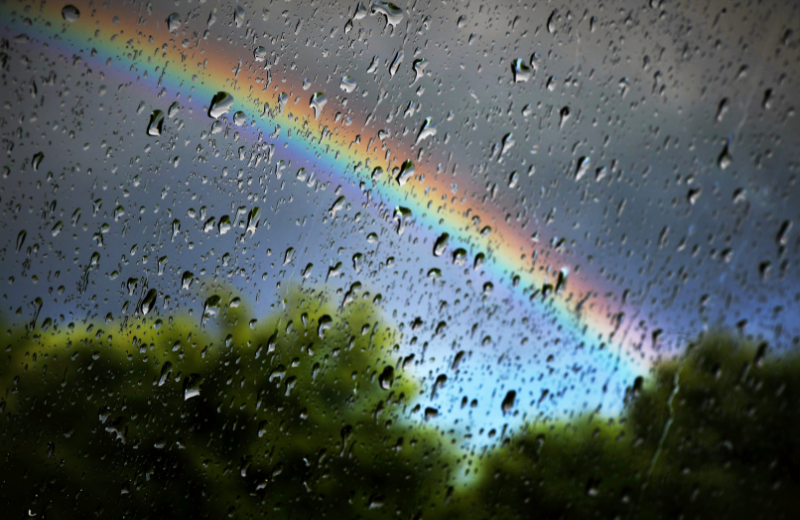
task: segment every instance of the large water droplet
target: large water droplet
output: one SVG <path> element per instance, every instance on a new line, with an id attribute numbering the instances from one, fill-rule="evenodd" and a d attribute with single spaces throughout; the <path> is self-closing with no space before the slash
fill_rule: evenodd
<path id="1" fill-rule="evenodd" d="M 515 83 L 526 82 L 530 79 L 532 74 L 531 69 L 522 59 L 516 59 L 512 61 L 511 67 Z"/>
<path id="2" fill-rule="evenodd" d="M 425 120 L 416 140 L 416 144 L 429 137 L 436 135 L 437 131 L 436 126 L 432 118 L 428 117 Z"/>
<path id="3" fill-rule="evenodd" d="M 318 93 L 313 94 L 310 101 L 310 107 L 314 109 L 315 119 L 318 119 L 324 106 L 325 106 L 327 102 L 327 98 L 325 94 L 321 92 L 316 92 Z"/>
<path id="4" fill-rule="evenodd" d="M 578 159 L 576 169 L 575 180 L 578 181 L 588 172 L 591 162 L 588 156 L 583 156 Z"/>
<path id="5" fill-rule="evenodd" d="M 160 136 L 163 130 L 164 116 L 163 112 L 160 110 L 154 110 L 151 114 L 149 122 L 147 129 L 147 135 L 152 136 Z"/>
<path id="6" fill-rule="evenodd" d="M 245 25 L 245 11 L 242 6 L 237 4 L 234 13 L 234 20 L 236 27 L 240 28 Z"/>
<path id="7" fill-rule="evenodd" d="M 413 65 L 415 76 L 414 80 L 413 80 L 412 84 L 422 77 L 424 75 L 425 69 L 429 63 L 427 59 L 422 58 L 414 60 Z"/>
<path id="8" fill-rule="evenodd" d="M 78 8 L 73 5 L 69 4 L 64 7 L 61 12 L 62 18 L 66 21 L 70 23 L 76 22 L 79 19 L 80 15 Z"/>
<path id="9" fill-rule="evenodd" d="M 256 62 L 264 62 L 266 59 L 267 53 L 267 49 L 263 46 L 258 46 L 254 51 L 254 58 Z"/>
<path id="10" fill-rule="evenodd" d="M 213 96 L 208 113 L 210 117 L 217 119 L 228 112 L 231 108 L 233 104 L 233 97 L 225 91 L 219 91 Z"/>
<path id="11" fill-rule="evenodd" d="M 318 325 L 317 332 L 320 339 L 323 339 L 326 331 L 330 328 L 333 322 L 332 318 L 327 314 L 320 317 L 318 321 Z"/>
<path id="12" fill-rule="evenodd" d="M 392 386 L 394 379 L 394 370 L 392 366 L 386 366 L 382 372 L 379 377 L 379 381 L 380 387 L 384 390 L 390 390 Z"/>
<path id="13" fill-rule="evenodd" d="M 358 2 L 353 17 L 354 20 L 359 20 L 365 18 L 367 14 L 367 10 L 362 2 Z"/>
<path id="14" fill-rule="evenodd" d="M 502 409 L 502 413 L 505 414 L 511 411 L 514 405 L 516 397 L 516 393 L 513 389 L 507 392 L 507 393 L 501 405 Z"/>
<path id="15" fill-rule="evenodd" d="M 142 301 L 140 309 L 142 314 L 146 316 L 148 313 L 152 311 L 155 306 L 158 294 L 156 289 L 150 289 L 146 294 Z"/>
<path id="16" fill-rule="evenodd" d="M 411 160 L 406 160 L 402 165 L 399 173 L 396 178 L 397 181 L 400 186 L 404 185 L 411 179 L 415 172 L 415 166 Z"/>
<path id="17" fill-rule="evenodd" d="M 182 289 L 189 290 L 195 278 L 194 274 L 189 271 L 185 271 L 182 275 L 181 281 Z"/>
<path id="18" fill-rule="evenodd" d="M 390 2 L 385 2 L 380 0 L 376 0 L 372 5 L 372 12 L 382 14 L 385 16 L 387 25 L 396 26 L 403 19 L 403 11 L 400 7 Z"/>
<path id="19" fill-rule="evenodd" d="M 41 163 L 44 158 L 44 154 L 41 152 L 37 152 L 37 153 L 33 155 L 31 163 L 34 170 L 34 171 L 38 171 L 39 167 Z"/>
<path id="20" fill-rule="evenodd" d="M 178 13 L 173 13 L 168 16 L 167 20 L 168 30 L 169 32 L 173 32 L 178 30 L 181 24 L 181 22 Z"/>
<path id="21" fill-rule="evenodd" d="M 344 92 L 350 93 L 354 91 L 356 87 L 356 83 L 354 79 L 347 75 L 342 78 L 340 83 L 340 87 Z"/>
<path id="22" fill-rule="evenodd" d="M 442 255 L 446 250 L 448 245 L 449 239 L 449 233 L 444 233 L 438 237 L 435 243 L 433 248 L 433 252 L 434 256 L 438 257 Z"/>
<path id="23" fill-rule="evenodd" d="M 389 68 L 389 72 L 392 77 L 397 73 L 398 69 L 404 58 L 404 51 L 400 50 L 396 55 L 392 63 Z"/>

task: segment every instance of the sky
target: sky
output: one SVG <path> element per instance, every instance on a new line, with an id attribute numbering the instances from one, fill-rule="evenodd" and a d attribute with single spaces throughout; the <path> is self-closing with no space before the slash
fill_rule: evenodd
<path id="1" fill-rule="evenodd" d="M 796 91 L 800 37 L 798 8 L 778 2 L 759 7 L 628 2 L 603 7 L 561 2 L 546 4 L 404 3 L 402 19 L 392 26 L 378 8 L 314 2 L 241 3 L 207 2 L 73 4 L 81 14 L 67 22 L 60 3 L 1 2 L 4 167 L 0 187 L 3 314 L 28 322 L 36 312 L 35 297 L 44 301 L 40 314 L 65 322 L 131 315 L 145 283 L 160 292 L 159 314 L 202 312 L 202 283 L 221 280 L 245 297 L 260 316 L 280 307 L 281 294 L 292 284 L 323 288 L 338 305 L 349 290 L 378 295 L 383 316 L 401 329 L 400 352 L 417 356 L 414 371 L 424 382 L 420 404 L 439 408 L 442 428 L 515 428 L 527 420 L 597 410 L 612 417 L 621 411 L 625 388 L 662 358 L 676 356 L 704 330 L 732 330 L 772 344 L 777 354 L 798 344 L 798 195 L 797 179 L 799 131 L 792 92 Z M 232 97 L 231 108 L 214 119 L 209 109 L 219 92 Z M 513 414 L 503 414 L 500 403 L 510 389 L 519 395 Z M 158 136 L 147 133 L 153 115 L 164 119 Z M 258 207 L 259 226 L 247 232 L 247 215 Z M 415 166 L 404 183 L 396 181 L 406 160 Z M 187 270 L 199 280 L 189 291 L 181 288 Z M 431 399 L 432 384 L 443 373 L 448 381 Z M 521 60 L 526 70 L 515 79 L 513 60 Z M 140 280 L 134 296 L 127 291 L 129 278 Z M 479 401 L 476 408 L 459 406 L 463 397 Z M 466 355 L 456 371 L 451 364 L 459 351 Z M 233 228 L 222 233 L 225 215 Z"/>

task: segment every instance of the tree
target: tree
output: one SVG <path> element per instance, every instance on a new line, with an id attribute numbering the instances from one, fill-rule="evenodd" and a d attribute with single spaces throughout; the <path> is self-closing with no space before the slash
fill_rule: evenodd
<path id="1" fill-rule="evenodd" d="M 76 518 L 94 512 L 106 517 L 263 517 L 265 510 L 278 517 L 410 517 L 433 504 L 441 504 L 454 457 L 432 429 L 413 427 L 402 417 L 418 389 L 407 375 L 393 346 L 395 331 L 383 324 L 372 305 L 360 299 L 339 310 L 322 303 L 322 295 L 294 290 L 285 295 L 285 311 L 256 322 L 238 298 L 209 295 L 202 315 L 203 328 L 187 316 L 163 320 L 145 316 L 127 322 L 30 330 L 10 329 L 4 341 L 7 358 L 0 379 L 4 395 L 1 440 L 5 453 L 0 498 L 12 515 L 21 517 L 29 511 L 47 518 Z"/>

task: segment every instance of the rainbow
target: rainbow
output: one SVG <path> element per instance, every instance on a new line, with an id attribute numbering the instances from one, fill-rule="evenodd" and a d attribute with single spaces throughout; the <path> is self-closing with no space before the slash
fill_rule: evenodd
<path id="1" fill-rule="evenodd" d="M 438 237 L 448 233 L 450 250 L 465 248 L 470 264 L 478 253 L 485 254 L 484 276 L 495 285 L 494 295 L 513 305 L 520 314 L 534 312 L 552 319 L 561 332 L 616 359 L 623 374 L 644 373 L 654 360 L 653 340 L 630 332 L 634 318 L 622 316 L 617 303 L 602 296 L 614 289 L 601 279 L 592 280 L 586 270 L 569 273 L 565 288 L 557 292 L 558 280 L 573 262 L 553 248 L 536 249 L 556 238 L 541 229 L 537 244 L 528 232 L 506 221 L 503 209 L 478 200 L 454 197 L 449 187 L 455 179 L 435 167 L 433 158 L 420 162 L 417 146 L 393 139 L 388 159 L 377 132 L 367 124 L 345 125 L 333 117 L 338 112 L 346 112 L 331 95 L 318 118 L 307 102 L 314 91 L 303 91 L 301 77 L 292 77 L 292 72 L 267 86 L 268 71 L 253 57 L 254 46 L 246 56 L 241 48 L 211 39 L 183 47 L 179 36 L 168 31 L 166 20 L 156 20 L 132 11 L 117 21 L 109 10 L 77 3 L 81 13 L 79 20 L 69 23 L 62 18 L 62 3 L 23 4 L 7 0 L 0 4 L 3 37 L 12 38 L 24 33 L 37 50 L 54 57 L 80 56 L 87 67 L 153 96 L 162 88 L 179 93 L 195 113 L 205 113 L 216 92 L 229 92 L 235 100 L 231 112 L 243 111 L 247 122 L 237 130 L 251 143 L 285 140 L 293 163 L 308 164 L 320 175 L 327 175 L 341 183 L 344 195 L 363 202 L 362 182 L 370 191 L 370 205 L 389 226 L 396 207 L 410 209 L 413 229 L 429 237 L 425 246 L 431 248 Z M 390 172 L 409 158 L 417 163 L 414 175 L 402 187 Z M 287 106 L 278 108 L 281 91 L 289 95 Z M 384 173 L 378 180 L 372 177 L 374 167 L 382 166 Z M 467 186 L 467 192 L 477 193 L 485 190 L 477 186 Z M 267 169 L 269 160 L 256 167 Z M 305 103 L 292 102 L 299 95 Z M 458 183 L 470 182 L 461 175 Z"/>

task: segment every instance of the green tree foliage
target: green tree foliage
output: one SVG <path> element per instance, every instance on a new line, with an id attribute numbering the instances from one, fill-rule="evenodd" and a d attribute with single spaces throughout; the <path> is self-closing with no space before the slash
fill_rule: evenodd
<path id="1" fill-rule="evenodd" d="M 22 517 L 28 512 L 49 518 L 83 518 L 94 512 L 104 517 L 261 518 L 265 515 L 290 518 L 326 517 L 411 517 L 432 503 L 441 503 L 443 486 L 455 465 L 435 431 L 401 425 L 398 418 L 418 390 L 405 372 L 393 347 L 395 332 L 383 324 L 368 302 L 356 301 L 342 310 L 321 303 L 322 295 L 293 291 L 284 299 L 285 310 L 257 323 L 238 299 L 210 297 L 201 321 L 187 317 L 163 321 L 142 316 L 128 322 L 30 331 L 12 329 L 2 340 L 7 359 L 0 366 L 3 411 L 0 436 L 4 456 L 0 500 L 11 517 Z"/>
<path id="2" fill-rule="evenodd" d="M 480 481 L 472 492 L 482 497 L 475 503 L 483 505 L 483 518 L 795 518 L 800 506 L 800 366 L 797 356 L 785 353 L 767 356 L 766 344 L 758 345 L 715 333 L 692 345 L 682 358 L 657 364 L 649 381 L 638 380 L 630 390 L 628 412 L 617 422 L 586 415 L 573 422 L 533 425 L 484 459 Z"/>
<path id="3" fill-rule="evenodd" d="M 296 290 L 286 294 L 282 311 L 257 322 L 243 303 L 221 291 L 210 295 L 202 317 L 157 318 L 151 316 L 93 325 L 2 327 L 4 360 L 0 362 L 0 441 L 4 458 L 0 478 L 0 499 L 10 517 L 83 518 L 93 514 L 107 518 L 264 518 L 791 518 L 800 508 L 800 378 L 800 364 L 794 355 L 768 353 L 765 347 L 724 335 L 707 335 L 678 359 L 657 363 L 650 378 L 637 380 L 629 392 L 626 413 L 615 420 L 588 414 L 572 421 L 537 422 L 501 439 L 487 452 L 462 450 L 428 424 L 413 424 L 407 419 L 420 390 L 405 369 L 395 346 L 397 337 L 367 301 L 359 299 L 342 308 L 323 303 L 323 294 Z"/>

